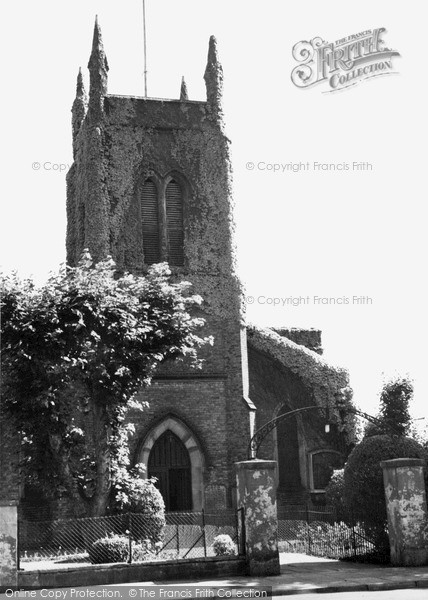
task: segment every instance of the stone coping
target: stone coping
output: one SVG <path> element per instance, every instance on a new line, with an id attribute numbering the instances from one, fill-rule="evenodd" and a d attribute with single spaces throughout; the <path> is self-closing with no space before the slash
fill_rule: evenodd
<path id="1" fill-rule="evenodd" d="M 253 460 L 242 461 L 235 463 L 237 469 L 255 470 L 266 469 L 271 469 L 276 468 L 277 462 L 272 460 L 256 459 L 251 459 Z"/>
<path id="2" fill-rule="evenodd" d="M 398 458 L 394 459 L 387 460 L 379 462 L 382 468 L 399 468 L 417 466 L 424 466 L 425 462 L 423 459 L 413 458 Z"/>
<path id="3" fill-rule="evenodd" d="M 52 562 L 49 565 L 45 564 L 49 561 L 40 561 L 42 568 L 37 568 L 37 562 L 26 563 L 29 568 L 21 568 L 18 572 L 23 573 L 36 574 L 49 573 L 53 571 L 62 572 L 66 572 L 97 569 L 98 570 L 108 570 L 113 568 L 146 567 L 153 567 L 177 565 L 178 564 L 183 565 L 197 563 L 215 563 L 219 562 L 224 563 L 243 559 L 243 556 L 232 556 L 198 557 L 190 559 L 184 559 L 156 560 L 140 562 L 134 562 L 130 563 L 124 562 L 107 563 L 93 564 L 89 562 L 81 563 L 76 562 L 62 563 L 64 564 Z"/>

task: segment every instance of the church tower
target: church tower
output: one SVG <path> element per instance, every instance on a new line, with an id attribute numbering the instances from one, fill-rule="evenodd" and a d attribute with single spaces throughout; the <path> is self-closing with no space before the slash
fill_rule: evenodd
<path id="1" fill-rule="evenodd" d="M 76 264 L 83 249 L 88 248 L 95 261 L 111 255 L 120 269 L 142 275 L 152 263 L 167 261 L 175 278 L 189 280 L 193 285 L 192 291 L 203 297 L 202 311 L 206 321 L 205 333 L 214 335 L 214 345 L 204 352 L 205 363 L 202 370 L 171 364 L 161 370 L 150 388 L 141 392 L 149 407 L 137 416 L 133 450 L 134 461 L 145 463 L 147 474 L 157 476 L 168 510 L 222 509 L 233 505 L 235 480 L 234 462 L 245 459 L 256 409 L 248 397 L 247 349 L 240 284 L 236 272 L 229 142 L 224 133 L 222 102 L 223 74 L 214 37 L 210 38 L 205 78 L 207 101 L 191 101 L 183 78 L 178 100 L 108 95 L 108 66 L 99 25 L 96 20 L 89 66 L 90 84 L 88 99 L 79 73 L 76 96 L 72 110 L 73 147 L 74 161 L 67 178 L 67 260 L 70 265 Z"/>

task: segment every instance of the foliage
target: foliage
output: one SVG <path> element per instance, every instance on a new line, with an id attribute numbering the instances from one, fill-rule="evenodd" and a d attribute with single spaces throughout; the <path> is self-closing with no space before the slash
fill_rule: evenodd
<path id="1" fill-rule="evenodd" d="M 4 408 L 14 420 L 21 436 L 24 461 L 22 467 L 29 483 L 43 486 L 46 495 L 57 497 L 66 494 L 73 498 L 75 506 L 90 515 L 104 515 L 113 487 L 125 489 L 129 464 L 128 436 L 132 434 L 132 426 L 124 424 L 130 408 L 142 408 L 142 403 L 136 395 L 151 379 L 157 366 L 164 360 L 187 357 L 190 363 L 197 365 L 197 348 L 211 339 L 198 337 L 197 332 L 204 320 L 190 316 L 189 311 L 202 302 L 199 296 L 188 296 L 189 282 L 171 283 L 168 265 L 154 265 L 144 277 L 116 274 L 113 260 L 109 259 L 94 265 L 87 250 L 76 268 L 63 268 L 41 287 L 36 287 L 32 280 L 20 280 L 16 274 L 1 278 L 3 398 Z"/>
<path id="2" fill-rule="evenodd" d="M 413 384 L 409 377 L 397 376 L 384 383 L 380 396 L 380 409 L 377 417 L 379 424 L 369 423 L 365 429 L 365 437 L 391 433 L 404 436 L 410 434 L 411 420 L 409 409 L 410 403 L 413 397 Z"/>
<path id="3" fill-rule="evenodd" d="M 398 436 L 392 436 L 383 434 L 364 438 L 351 453 L 345 466 L 344 473 L 344 500 L 346 505 L 352 509 L 354 519 L 362 521 L 368 535 L 372 538 L 377 550 L 382 553 L 389 553 L 389 542 L 387 532 L 387 518 L 382 469 L 380 465 L 380 461 L 405 457 L 414 458 L 423 458 L 423 449 L 414 439 Z"/>
<path id="4" fill-rule="evenodd" d="M 216 536 L 213 542 L 213 548 L 216 556 L 231 556 L 236 554 L 235 544 L 229 535 L 225 534 L 221 534 Z"/>
<path id="5" fill-rule="evenodd" d="M 360 438 L 360 425 L 357 416 L 353 411 L 355 407 L 353 400 L 353 390 L 347 385 L 335 399 L 333 406 L 330 407 L 330 418 L 334 424 L 336 423 L 338 432 L 345 434 L 346 449 L 345 451 L 347 455 Z"/>
<path id="6" fill-rule="evenodd" d="M 386 426 L 393 426 L 396 431 L 402 435 L 407 435 L 409 431 L 411 423 L 411 419 L 409 411 L 409 406 L 413 396 L 413 382 L 407 377 L 398 377 L 385 383 L 380 398 L 380 416 Z"/>
<path id="7" fill-rule="evenodd" d="M 112 563 L 121 562 L 126 562 L 129 557 L 129 541 L 126 536 L 116 535 L 111 535 L 104 538 L 101 538 L 92 543 L 88 550 L 89 558 L 92 564 Z"/>
<path id="8" fill-rule="evenodd" d="M 279 521 L 279 536 L 280 540 L 279 544 L 281 552 L 290 552 L 309 553 L 315 556 L 338 559 L 351 558 L 366 556 L 372 551 L 373 545 L 365 538 L 362 523 L 352 523 L 341 521 L 338 517 L 337 521 L 330 521 L 316 520 L 311 522 L 300 520 L 287 520 Z"/>
<path id="9" fill-rule="evenodd" d="M 165 516 L 165 506 L 163 498 L 158 489 L 156 488 L 152 479 L 143 479 L 141 475 L 141 467 L 139 466 L 134 469 L 126 473 L 124 477 L 115 487 L 117 492 L 116 495 L 115 507 L 121 511 L 135 512 L 142 513 L 141 516 L 147 525 L 146 536 L 154 543 L 163 540 L 166 523 Z"/>
<path id="10" fill-rule="evenodd" d="M 327 493 L 328 501 L 335 506 L 339 514 L 346 515 L 347 510 L 352 516 L 352 522 L 362 521 L 367 537 L 373 541 L 377 555 L 389 555 L 389 540 L 387 530 L 387 515 L 381 461 L 396 458 L 424 458 L 424 449 L 417 441 L 406 436 L 411 430 L 411 421 L 409 407 L 413 394 L 413 383 L 409 378 L 399 376 L 385 382 L 380 395 L 380 408 L 377 417 L 378 423 L 370 423 L 366 426 L 363 439 L 350 454 L 342 476 L 338 473 L 336 478 L 329 487 Z"/>
<path id="11" fill-rule="evenodd" d="M 323 404 L 327 404 L 330 399 L 333 404 L 337 397 L 342 397 L 342 392 L 348 385 L 348 375 L 345 370 L 331 365 L 320 355 L 279 335 L 269 328 L 262 328 L 250 325 L 247 332 L 249 341 L 256 349 L 266 352 L 280 363 L 288 368 L 295 374 L 302 378 L 304 383 L 319 394 L 318 401 L 323 400 Z"/>
<path id="12" fill-rule="evenodd" d="M 128 537 L 124 535 L 113 534 L 99 539 L 92 543 L 88 550 L 89 558 L 92 564 L 114 563 L 121 562 L 128 562 L 129 558 L 129 550 L 130 542 Z M 154 543 L 149 539 L 145 539 L 137 543 L 132 543 L 132 562 L 140 562 L 155 559 L 159 545 Z"/>
<path id="13" fill-rule="evenodd" d="M 142 465 L 138 465 L 134 468 L 127 471 L 116 485 L 116 496 L 115 501 L 120 511 L 137 512 L 149 514 L 153 514 L 159 512 L 164 512 L 165 508 L 163 497 L 154 484 L 155 479 L 143 479 L 143 473 L 144 469 Z"/>
<path id="14" fill-rule="evenodd" d="M 348 516 L 349 510 L 345 503 L 345 492 L 344 469 L 337 469 L 339 470 L 334 470 L 329 483 L 327 486 L 325 496 L 327 504 L 332 506 L 335 510 L 336 516 L 339 521 L 346 521 Z"/>
<path id="15" fill-rule="evenodd" d="M 155 543 L 150 539 L 145 539 L 136 544 L 132 544 L 132 562 L 141 562 L 151 560 L 155 560 L 157 557 L 157 551 L 161 548 L 162 544 L 159 542 Z"/>

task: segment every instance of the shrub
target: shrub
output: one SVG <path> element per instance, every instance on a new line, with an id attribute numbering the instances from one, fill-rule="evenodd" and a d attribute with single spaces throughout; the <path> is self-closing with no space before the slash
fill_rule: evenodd
<path id="1" fill-rule="evenodd" d="M 156 553 L 159 548 L 159 541 L 155 545 L 150 539 L 146 539 L 138 543 L 132 545 L 132 562 L 141 562 L 150 560 L 154 560 L 156 557 Z"/>
<path id="2" fill-rule="evenodd" d="M 345 522 L 349 527 L 352 523 L 352 508 L 348 505 L 345 488 L 345 469 L 338 469 L 334 471 L 329 483 L 326 488 L 325 495 L 326 503 L 334 508 L 336 520 Z"/>
<path id="3" fill-rule="evenodd" d="M 408 376 L 404 377 L 396 376 L 384 384 L 380 397 L 380 418 L 386 427 L 393 427 L 396 432 L 403 436 L 408 435 L 411 424 L 411 419 L 409 411 L 410 402 L 413 397 L 413 383 Z"/>
<path id="4" fill-rule="evenodd" d="M 378 552 L 384 554 L 389 553 L 389 540 L 387 532 L 387 518 L 382 469 L 380 465 L 380 461 L 398 458 L 424 458 L 422 446 L 413 439 L 399 436 L 378 435 L 365 438 L 357 445 L 350 455 L 344 470 L 344 502 L 352 509 L 354 521 L 361 521 L 367 534 L 372 540 Z"/>
<path id="5" fill-rule="evenodd" d="M 216 556 L 231 556 L 236 554 L 235 545 L 230 536 L 225 534 L 216 536 L 213 543 L 213 548 Z"/>
<path id="6" fill-rule="evenodd" d="M 136 513 L 143 513 L 133 520 L 133 535 L 134 539 L 139 540 L 150 539 L 154 544 L 163 540 L 166 523 L 165 518 L 165 507 L 163 497 L 151 479 L 143 479 L 131 474 L 122 489 L 120 487 L 116 497 L 117 507 L 120 511 L 126 511 Z"/>
<path id="7" fill-rule="evenodd" d="M 143 484 L 138 495 L 135 498 L 131 505 L 132 511 L 144 514 L 143 529 L 139 534 L 140 539 L 148 539 L 153 543 L 161 542 L 163 540 L 166 523 L 165 516 L 165 507 L 163 497 L 159 491 L 150 480 L 143 480 Z"/>
<path id="8" fill-rule="evenodd" d="M 111 535 L 100 539 L 99 539 L 92 543 L 88 550 L 90 562 L 94 564 L 125 562 L 129 559 L 129 539 L 125 536 L 115 535 Z"/>
<path id="9" fill-rule="evenodd" d="M 334 507 L 336 515 L 338 521 L 347 521 L 349 510 L 345 503 L 345 492 L 344 469 L 333 470 L 333 474 L 326 489 L 326 503 Z"/>
<path id="10" fill-rule="evenodd" d="M 380 409 L 377 417 L 378 421 L 375 423 L 370 422 L 365 426 L 364 437 L 368 437 L 378 435 L 394 435 L 405 436 L 409 435 L 412 420 L 410 416 L 409 409 L 410 403 L 413 397 L 413 383 L 409 377 L 396 376 L 385 382 L 384 382 L 380 397 Z"/>
<path id="11" fill-rule="evenodd" d="M 128 536 L 111 534 L 111 535 L 97 540 L 92 544 L 88 550 L 90 561 L 93 564 L 128 562 L 129 558 L 129 540 Z M 159 546 L 159 542 L 155 544 L 149 539 L 145 539 L 138 543 L 132 542 L 132 562 L 141 562 L 154 559 Z"/>

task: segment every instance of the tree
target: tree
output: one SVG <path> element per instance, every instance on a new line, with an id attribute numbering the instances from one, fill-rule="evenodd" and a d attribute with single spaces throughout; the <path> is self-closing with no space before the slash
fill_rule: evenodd
<path id="1" fill-rule="evenodd" d="M 409 434 L 412 422 L 409 411 L 410 403 L 413 397 L 413 384 L 409 377 L 397 376 L 384 383 L 380 396 L 380 408 L 377 416 L 379 424 L 370 423 L 365 430 L 365 436 L 379 435 L 393 432 L 396 434 L 405 436 Z"/>
<path id="2" fill-rule="evenodd" d="M 328 493 L 329 500 L 337 507 L 352 516 L 352 520 L 360 522 L 374 545 L 375 552 L 382 556 L 389 556 L 389 540 L 387 532 L 387 516 L 382 469 L 380 465 L 381 461 L 397 458 L 424 458 L 424 447 L 416 440 L 408 436 L 411 425 L 409 407 L 413 394 L 413 384 L 409 378 L 398 376 L 384 383 L 380 396 L 380 407 L 376 423 L 369 423 L 365 430 L 364 438 L 353 450 L 347 460 L 343 473 L 337 473 L 337 479 L 331 483 Z"/>
<path id="3" fill-rule="evenodd" d="M 193 316 L 188 312 L 201 303 L 201 297 L 188 295 L 188 282 L 172 283 L 167 265 L 154 265 L 144 277 L 116 274 L 114 262 L 110 258 L 95 265 L 86 250 L 76 268 L 64 267 L 41 287 L 36 287 L 31 279 L 21 280 L 15 275 L 1 278 L 3 399 L 4 409 L 18 429 L 22 442 L 22 466 L 27 481 L 40 487 L 50 496 L 68 495 L 81 512 L 91 515 L 104 515 L 115 488 L 122 487 L 129 476 L 129 456 L 127 440 L 133 429 L 126 419 L 130 408 L 142 408 L 136 397 L 137 391 L 149 384 L 157 366 L 165 360 L 186 357 L 198 367 L 197 348 L 211 340 L 196 335 L 204 320 Z"/>
<path id="4" fill-rule="evenodd" d="M 356 446 L 349 456 L 344 469 L 344 487 L 343 492 L 344 504 L 352 513 L 354 519 L 361 522 L 366 532 L 375 545 L 375 550 L 384 555 L 389 555 L 389 541 L 387 531 L 387 517 L 382 467 L 380 465 L 381 461 L 397 458 L 424 458 L 424 452 L 422 446 L 416 441 L 405 436 L 383 434 L 366 437 Z"/>
<path id="5" fill-rule="evenodd" d="M 380 396 L 380 417 L 387 427 L 390 426 L 394 427 L 397 432 L 404 436 L 408 434 L 411 426 L 411 419 L 409 411 L 410 402 L 413 397 L 413 384 L 409 377 L 397 377 L 385 383 Z"/>

